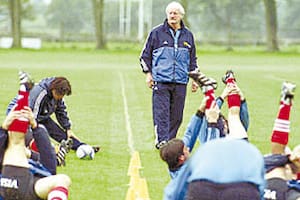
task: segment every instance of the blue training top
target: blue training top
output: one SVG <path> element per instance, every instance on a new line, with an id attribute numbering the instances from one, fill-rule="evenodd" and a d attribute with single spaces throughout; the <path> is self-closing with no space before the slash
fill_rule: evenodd
<path id="1" fill-rule="evenodd" d="M 224 183 L 245 182 L 252 183 L 257 186 L 263 200 L 263 190 L 265 186 L 265 181 L 264 176 L 265 174 L 263 157 L 259 150 L 253 145 L 244 140 L 227 138 L 213 140 L 199 147 L 190 159 L 182 166 L 180 171 L 178 171 L 177 176 L 169 183 L 165 189 L 164 198 L 166 200 L 179 200 L 184 199 L 187 191 L 187 187 L 190 182 L 198 180 L 206 180 L 217 183 Z"/>

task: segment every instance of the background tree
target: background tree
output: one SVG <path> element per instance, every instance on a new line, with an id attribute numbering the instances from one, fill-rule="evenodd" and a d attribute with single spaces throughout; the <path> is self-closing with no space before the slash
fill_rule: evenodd
<path id="1" fill-rule="evenodd" d="M 269 51 L 279 51 L 277 35 L 277 14 L 276 1 L 274 0 L 264 0 L 265 10 L 266 28 L 267 49 Z"/>
<path id="2" fill-rule="evenodd" d="M 200 34 L 203 41 L 208 41 L 212 43 L 222 44 L 226 43 L 226 50 L 233 50 L 233 44 L 245 41 L 245 43 L 254 42 L 261 39 L 260 33 L 262 28 L 259 22 L 261 21 L 260 15 L 262 16 L 260 8 L 260 0 L 253 0 L 249 1 L 239 0 L 202 0 L 200 1 L 190 1 L 189 4 L 190 9 L 189 12 L 189 17 L 191 25 L 193 32 Z M 243 38 L 251 38 L 251 40 L 246 40 Z"/>
<path id="3" fill-rule="evenodd" d="M 97 49 L 101 49 L 105 48 L 106 44 L 104 36 L 103 24 L 104 6 L 104 0 L 92 0 L 93 4 L 94 18 L 95 27 L 96 43 L 96 47 Z"/>
<path id="4" fill-rule="evenodd" d="M 300 14 L 299 9 L 300 11 L 300 5 L 299 0 L 287 0 L 283 2 L 281 1 L 277 3 L 277 12 L 279 28 L 278 29 L 278 37 L 290 38 L 284 43 L 287 44 L 291 43 L 294 41 L 299 41 L 300 29 L 299 30 L 300 24 Z"/>
<path id="5" fill-rule="evenodd" d="M 180 2 L 184 8 L 185 10 L 185 15 L 183 20 L 186 27 L 190 28 L 190 25 L 188 17 L 189 15 L 188 6 L 189 8 L 188 0 L 181 0 Z"/>
<path id="6" fill-rule="evenodd" d="M 91 19 L 92 13 L 90 12 L 91 8 L 91 4 L 89 1 L 75 0 L 52 0 L 52 1 L 48 8 L 47 13 L 47 24 L 51 27 L 59 30 L 60 34 L 60 40 L 63 44 L 67 35 L 70 37 L 69 35 L 79 35 L 82 30 L 89 27 L 87 26 L 91 24 Z M 79 37 L 75 38 L 72 39 L 77 41 Z"/>
<path id="7" fill-rule="evenodd" d="M 9 7 L 11 23 L 11 32 L 13 40 L 12 48 L 21 48 L 21 35 L 22 37 L 21 28 L 21 0 L 9 0 Z"/>

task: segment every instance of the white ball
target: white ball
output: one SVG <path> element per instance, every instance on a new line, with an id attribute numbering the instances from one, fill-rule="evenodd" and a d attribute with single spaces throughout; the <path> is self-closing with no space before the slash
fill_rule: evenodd
<path id="1" fill-rule="evenodd" d="M 95 153 L 93 148 L 89 145 L 85 144 L 81 145 L 80 145 L 76 151 L 76 156 L 81 159 L 86 159 L 84 158 L 90 159 L 94 159 L 94 157 Z"/>

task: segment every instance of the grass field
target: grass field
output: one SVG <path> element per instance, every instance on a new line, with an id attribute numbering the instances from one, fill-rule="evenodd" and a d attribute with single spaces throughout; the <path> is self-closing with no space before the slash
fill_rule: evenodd
<path id="1" fill-rule="evenodd" d="M 128 138 L 128 124 L 131 128 L 133 148 L 139 151 L 142 165 L 141 176 L 147 179 L 151 200 L 162 199 L 163 189 L 169 180 L 166 165 L 160 161 L 158 152 L 154 147 L 151 106 L 151 92 L 146 86 L 144 76 L 141 72 L 138 59 L 140 51 L 122 49 L 118 50 L 98 51 L 90 50 L 52 49 L 39 51 L 21 50 L 0 50 L 0 108 L 3 113 L 0 117 L 2 122 L 8 101 L 17 93 L 17 73 L 20 68 L 31 73 L 36 81 L 48 76 L 66 76 L 72 84 L 73 94 L 65 99 L 68 106 L 68 111 L 73 124 L 73 131 L 87 143 L 101 145 L 102 151 L 96 155 L 94 160 L 90 161 L 77 159 L 74 152 L 67 154 L 67 166 L 58 168 L 58 172 L 68 174 L 72 180 L 72 185 L 70 191 L 70 200 L 120 200 L 125 199 L 129 181 L 127 173 L 130 157 L 130 150 Z M 208 52 L 199 50 L 198 55 L 198 63 L 203 72 L 219 81 L 219 86 L 216 94 L 220 93 L 223 87 L 220 78 L 227 69 L 233 69 L 236 74 L 237 80 L 247 99 L 250 115 L 249 139 L 264 153 L 268 153 L 270 147 L 269 140 L 274 120 L 277 114 L 281 83 L 285 80 L 292 81 L 300 87 L 300 54 L 288 53 L 281 53 L 271 54 L 256 51 L 252 52 L 244 51 L 239 53 L 235 52 L 210 51 Z M 296 91 L 295 100 L 291 114 L 291 121 L 290 146 L 295 146 L 300 140 L 300 92 Z M 195 111 L 202 97 L 201 92 L 193 93 L 189 91 L 187 96 L 183 123 L 179 131 L 180 138 L 191 116 Z M 129 118 L 125 117 L 125 109 L 128 109 Z"/>

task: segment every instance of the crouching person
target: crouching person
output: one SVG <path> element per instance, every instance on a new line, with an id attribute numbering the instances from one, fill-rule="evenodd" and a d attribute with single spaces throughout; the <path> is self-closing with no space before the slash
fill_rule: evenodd
<path id="1" fill-rule="evenodd" d="M 67 175 L 61 174 L 53 175 L 42 178 L 34 176 L 30 171 L 25 144 L 25 136 L 29 123 L 33 128 L 37 127 L 37 123 L 32 116 L 31 110 L 28 106 L 28 92 L 25 86 L 21 84 L 17 105 L 6 117 L 2 125 L 2 129 L 7 130 L 7 134 L 8 138 L 7 147 L 5 151 L 3 159 L 2 174 L 0 185 L 1 196 L 6 200 L 15 200 L 19 199 L 26 200 L 34 200 L 45 199 L 52 200 L 57 199 L 68 200 L 68 191 L 71 181 Z"/>

